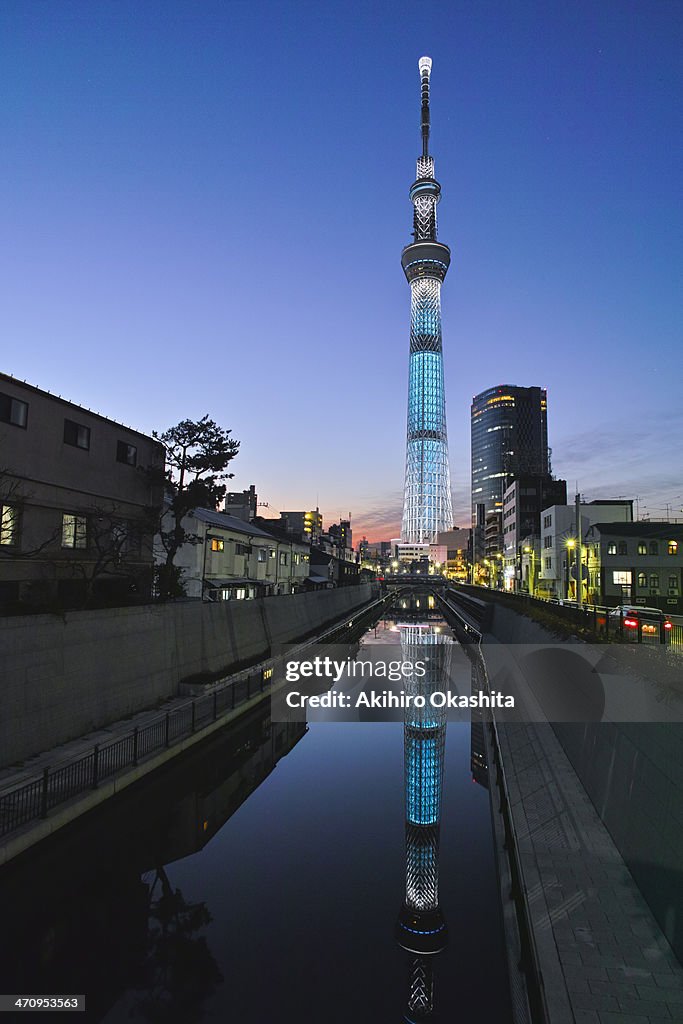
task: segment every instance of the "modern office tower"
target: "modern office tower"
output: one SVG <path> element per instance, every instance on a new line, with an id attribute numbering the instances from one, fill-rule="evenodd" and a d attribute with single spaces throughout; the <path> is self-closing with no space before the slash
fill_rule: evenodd
<path id="1" fill-rule="evenodd" d="M 408 993 L 408 1021 L 430 1019 L 433 1007 L 433 984 L 432 957 L 446 946 L 447 928 L 439 903 L 439 842 L 446 729 L 446 711 L 432 707 L 429 699 L 432 692 L 447 689 L 452 639 L 427 624 L 399 624 L 403 662 L 426 662 L 426 673 L 423 677 L 413 676 L 405 681 L 405 693 L 425 697 L 425 708 L 406 708 L 404 735 L 406 872 L 405 900 L 396 926 L 399 945 L 412 954 Z"/>
<path id="2" fill-rule="evenodd" d="M 434 177 L 434 160 L 428 150 L 430 122 L 429 93 L 432 62 L 428 56 L 420 58 L 422 155 L 418 158 L 416 178 L 409 192 L 414 209 L 413 243 L 403 249 L 401 260 L 403 269 L 411 289 L 411 316 L 407 440 L 404 503 L 401 536 L 402 543 L 428 545 L 439 532 L 453 528 L 453 520 L 446 421 L 441 329 L 440 289 L 450 263 L 450 249 L 437 240 L 436 207 L 442 190 Z"/>
<path id="3" fill-rule="evenodd" d="M 545 389 L 538 387 L 521 387 L 510 385 L 500 385 L 485 391 L 474 397 L 471 408 L 471 486 L 472 524 L 476 534 L 475 545 L 475 559 L 484 554 L 483 525 L 486 532 L 488 549 L 502 550 L 503 498 L 507 478 L 523 474 L 545 476 L 550 470 L 547 434 L 547 397 Z M 495 532 L 495 545 L 491 538 Z"/>

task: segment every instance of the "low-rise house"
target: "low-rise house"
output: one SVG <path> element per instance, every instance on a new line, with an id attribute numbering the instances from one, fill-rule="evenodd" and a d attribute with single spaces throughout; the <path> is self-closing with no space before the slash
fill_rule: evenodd
<path id="1" fill-rule="evenodd" d="M 292 538 L 278 537 L 255 524 L 224 513 L 205 509 L 196 509 L 182 520 L 183 528 L 193 540 L 182 545 L 176 554 L 174 565 L 182 571 L 182 581 L 188 597 L 210 601 L 249 599 L 268 596 L 293 594 L 301 591 L 309 574 L 309 545 Z M 165 562 L 165 552 L 158 541 L 156 548 L 157 562 Z"/>
<path id="2" fill-rule="evenodd" d="M 164 449 L 156 440 L 131 428 L 5 374 L 0 374 L 0 606 L 6 610 L 80 606 L 90 603 L 127 603 L 149 598 L 152 586 L 154 518 L 162 503 L 161 473 L 164 465 Z"/>
<path id="3" fill-rule="evenodd" d="M 623 604 L 637 604 L 659 608 L 670 613 L 680 613 L 683 609 L 683 526 L 664 522 L 635 522 L 631 523 L 597 523 L 589 527 L 585 535 L 587 579 L 586 584 L 586 599 L 591 603 L 608 606 Z"/>

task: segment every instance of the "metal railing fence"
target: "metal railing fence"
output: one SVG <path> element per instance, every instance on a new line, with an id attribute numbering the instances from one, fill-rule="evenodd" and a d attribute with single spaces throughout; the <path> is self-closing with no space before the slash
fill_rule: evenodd
<path id="1" fill-rule="evenodd" d="M 174 709 L 156 717 L 143 726 L 136 726 L 127 734 L 108 743 L 96 744 L 83 756 L 46 767 L 41 776 L 0 794 L 0 836 L 6 835 L 36 819 L 45 818 L 51 809 L 85 791 L 98 788 L 101 783 L 126 768 L 133 767 L 163 750 L 171 747 L 217 719 L 224 713 L 241 705 L 257 694 L 270 689 L 274 680 L 272 670 L 259 669 L 203 696 L 197 697 Z"/>

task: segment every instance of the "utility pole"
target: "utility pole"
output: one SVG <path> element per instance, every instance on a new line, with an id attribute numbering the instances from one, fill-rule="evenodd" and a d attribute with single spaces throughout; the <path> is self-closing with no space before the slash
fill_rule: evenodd
<path id="1" fill-rule="evenodd" d="M 576 592 L 578 607 L 583 608 L 582 567 L 582 540 L 581 519 L 580 496 L 578 490 L 575 497 L 575 515 L 576 545 L 575 549 L 576 553 L 575 561 L 576 583 Z"/>

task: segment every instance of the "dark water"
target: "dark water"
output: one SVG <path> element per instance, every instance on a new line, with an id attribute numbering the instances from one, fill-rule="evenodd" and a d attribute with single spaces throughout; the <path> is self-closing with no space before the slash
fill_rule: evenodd
<path id="1" fill-rule="evenodd" d="M 267 706 L 173 763 L 0 872 L 3 927 L 0 943 L 0 992 L 86 993 L 88 1013 L 77 1018 L 116 1024 L 125 1021 L 320 1022 L 401 1022 L 405 1016 L 411 956 L 397 945 L 394 931 L 405 893 L 403 730 L 401 723 L 271 723 Z M 449 946 L 434 958 L 434 1021 L 508 1021 L 510 1017 L 487 789 L 471 777 L 471 726 L 452 722 L 447 730 L 440 846 L 440 904 L 449 928 Z"/>

